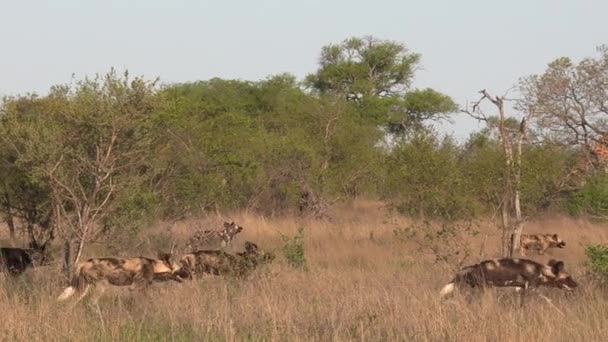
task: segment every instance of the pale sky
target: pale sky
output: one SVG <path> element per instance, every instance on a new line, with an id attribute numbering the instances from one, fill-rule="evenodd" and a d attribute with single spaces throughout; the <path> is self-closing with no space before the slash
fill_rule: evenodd
<path id="1" fill-rule="evenodd" d="M 371 35 L 404 43 L 413 51 L 422 54 L 422 69 L 416 76 L 414 87 L 431 87 L 452 96 L 462 107 L 467 100 L 477 100 L 477 91 L 484 88 L 500 95 L 515 83 L 519 77 L 543 71 L 547 63 L 559 56 L 567 56 L 576 60 L 588 56 L 596 56 L 595 47 L 608 43 L 608 0 L 484 0 L 437 0 L 415 1 L 402 0 L 336 1 L 325 0 L 205 1 L 104 0 L 74 1 L 70 0 L 36 1 L 0 0 L 0 96 L 29 92 L 45 93 L 51 85 L 69 82 L 72 73 L 78 78 L 109 70 L 112 66 L 151 78 L 159 76 L 164 83 L 204 80 L 214 77 L 230 79 L 259 80 L 280 72 L 289 72 L 300 78 L 315 70 L 321 46 L 355 36 Z M 461 138 L 482 126 L 459 114 L 454 125 L 443 125 L 443 129 Z"/>

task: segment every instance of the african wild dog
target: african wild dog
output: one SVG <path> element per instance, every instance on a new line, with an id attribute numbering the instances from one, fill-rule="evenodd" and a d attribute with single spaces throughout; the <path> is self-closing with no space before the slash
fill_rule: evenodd
<path id="1" fill-rule="evenodd" d="M 42 244 L 39 244 L 35 242 L 30 243 L 30 248 L 23 248 L 1 247 L 0 250 L 0 272 L 5 272 L 12 276 L 17 276 L 23 273 L 27 268 L 31 268 L 48 264 L 49 258 L 46 250 L 48 241 Z"/>
<path id="2" fill-rule="evenodd" d="M 548 248 L 562 248 L 566 245 L 564 241 L 559 238 L 557 234 L 533 234 L 531 235 L 521 235 L 520 242 L 520 254 L 525 256 L 527 251 L 531 248 L 536 249 L 539 254 L 544 254 Z"/>
<path id="3" fill-rule="evenodd" d="M 245 276 L 250 271 L 257 267 L 258 265 L 271 262 L 275 258 L 274 254 L 266 252 L 259 251 L 258 246 L 254 243 L 247 241 L 245 243 L 245 251 L 234 255 L 218 250 L 202 250 L 186 254 L 180 260 L 181 266 L 180 277 L 184 277 L 192 278 L 192 274 L 204 275 L 202 274 L 222 275 Z"/>
<path id="4" fill-rule="evenodd" d="M 505 258 L 501 259 L 487 260 L 480 263 L 462 268 L 453 279 L 453 280 L 443 287 L 440 294 L 442 298 L 452 293 L 456 286 L 462 287 L 467 284 L 470 288 L 503 287 L 515 287 L 522 290 L 522 306 L 523 304 L 523 296 L 528 288 L 535 288 L 539 286 L 543 286 L 560 288 L 568 290 L 577 287 L 577 284 L 564 269 L 564 263 L 561 261 L 551 260 L 547 265 L 543 265 L 528 259 L 520 259 Z"/>
<path id="5" fill-rule="evenodd" d="M 199 250 L 205 248 L 212 249 L 220 247 L 223 248 L 227 246 L 236 236 L 239 233 L 243 230 L 243 227 L 238 225 L 234 222 L 224 222 L 224 229 L 220 231 L 200 230 L 194 233 L 187 243 L 186 248 L 188 252 Z"/>
<path id="6" fill-rule="evenodd" d="M 74 274 L 69 285 L 57 299 L 60 301 L 65 300 L 77 292 L 81 294 L 76 304 L 85 296 L 91 286 L 97 287 L 97 293 L 94 302 L 96 302 L 106 289 L 107 285 L 122 286 L 130 286 L 129 290 L 145 289 L 155 281 L 162 281 L 173 280 L 178 282 L 182 282 L 181 278 L 178 276 L 179 266 L 171 260 L 171 254 L 165 253 L 159 253 L 159 259 L 152 259 L 143 257 L 121 258 L 93 258 L 84 262 L 80 262 L 75 268 Z"/>

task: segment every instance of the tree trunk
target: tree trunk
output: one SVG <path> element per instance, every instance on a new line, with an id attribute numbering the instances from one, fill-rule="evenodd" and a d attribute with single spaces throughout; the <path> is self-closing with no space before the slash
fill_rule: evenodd
<path id="1" fill-rule="evenodd" d="M 521 211 L 520 202 L 520 193 L 519 189 L 520 179 L 520 174 L 519 176 L 520 169 L 518 168 L 515 179 L 515 187 L 514 202 L 515 218 L 516 222 L 511 235 L 511 243 L 509 251 L 511 258 L 519 248 L 521 235 L 523 231 L 524 224 Z M 518 165 L 521 161 L 521 148 L 518 152 Z"/>
<path id="2" fill-rule="evenodd" d="M 4 195 L 5 199 L 4 205 L 5 207 L 5 220 L 7 224 L 9 230 L 9 234 L 12 246 L 13 245 L 14 245 L 16 237 L 15 236 L 15 226 L 14 219 L 12 214 L 10 198 L 7 193 Z"/>
<path id="3" fill-rule="evenodd" d="M 78 263 L 82 253 L 85 241 L 84 235 L 83 238 L 79 239 L 78 244 L 77 252 L 74 258 L 73 264 L 74 262 L 74 264 Z"/>
<path id="4" fill-rule="evenodd" d="M 480 91 L 483 96 L 478 102 L 473 105 L 473 112 L 465 111 L 474 118 L 488 122 L 488 118 L 479 109 L 479 105 L 484 99 L 488 99 L 497 107 L 499 114 L 499 128 L 500 138 L 505 156 L 505 173 L 503 193 L 501 207 L 502 229 L 502 252 L 504 257 L 512 257 L 519 246 L 521 235 L 523 231 L 524 225 L 521 213 L 520 200 L 521 166 L 522 146 L 523 142 L 526 137 L 526 128 L 527 120 L 533 115 L 533 108 L 529 108 L 528 116 L 523 118 L 520 124 L 518 137 L 516 155 L 514 160 L 513 142 L 505 123 L 506 118 L 504 108 L 504 98 L 498 96 L 494 97 L 490 96 L 485 89 Z M 515 211 L 515 224 L 511 226 L 509 222 L 511 211 Z M 478 110 L 482 115 L 473 114 Z"/>
<path id="5" fill-rule="evenodd" d="M 69 239 L 65 239 L 64 242 L 64 252 L 63 269 L 64 273 L 68 279 L 70 279 L 72 275 L 73 268 L 72 255 L 73 248 L 72 245 L 72 241 Z"/>
<path id="6" fill-rule="evenodd" d="M 505 193 L 503 194 L 503 198 L 501 206 L 502 231 L 502 256 L 509 256 L 510 244 L 510 239 L 511 233 L 509 221 L 509 214 L 508 210 L 509 206 L 509 198 L 508 193 L 505 189 Z"/>
<path id="7" fill-rule="evenodd" d="M 524 116 L 520 124 L 518 141 L 517 142 L 517 151 L 514 178 L 514 206 L 516 222 L 512 235 L 510 252 L 512 257 L 519 248 L 521 235 L 524 228 L 524 224 L 521 211 L 520 200 L 520 190 L 522 165 L 522 146 L 523 142 L 526 137 L 526 129 L 527 121 Z M 529 116 L 533 113 L 530 109 Z"/>

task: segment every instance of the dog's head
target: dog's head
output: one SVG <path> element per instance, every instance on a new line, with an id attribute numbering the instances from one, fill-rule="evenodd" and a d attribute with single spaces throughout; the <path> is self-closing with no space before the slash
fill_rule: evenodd
<path id="1" fill-rule="evenodd" d="M 555 246 L 559 248 L 564 248 L 566 244 L 561 238 L 559 238 L 558 234 L 550 234 L 546 236 L 546 237 L 551 245 Z"/>
<path id="2" fill-rule="evenodd" d="M 544 285 L 568 290 L 571 290 L 579 285 L 577 283 L 565 270 L 564 262 L 551 259 L 548 263 L 544 268 L 542 274 L 542 282 Z"/>
<path id="3" fill-rule="evenodd" d="M 231 222 L 224 222 L 224 230 L 223 232 L 231 238 L 235 236 L 243 230 L 243 227 L 238 225 L 233 221 Z"/>

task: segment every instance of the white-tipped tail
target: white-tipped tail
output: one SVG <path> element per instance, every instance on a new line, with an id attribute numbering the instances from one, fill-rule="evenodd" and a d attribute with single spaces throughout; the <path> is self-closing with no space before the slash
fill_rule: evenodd
<path id="1" fill-rule="evenodd" d="M 443 298 L 453 292 L 455 287 L 455 283 L 453 282 L 451 282 L 449 283 L 443 287 L 440 293 L 440 297 Z"/>
<path id="2" fill-rule="evenodd" d="M 67 299 L 73 295 L 76 291 L 76 290 L 74 287 L 70 286 L 66 288 L 65 289 L 59 297 L 57 297 L 58 302 L 59 301 L 62 301 Z"/>

